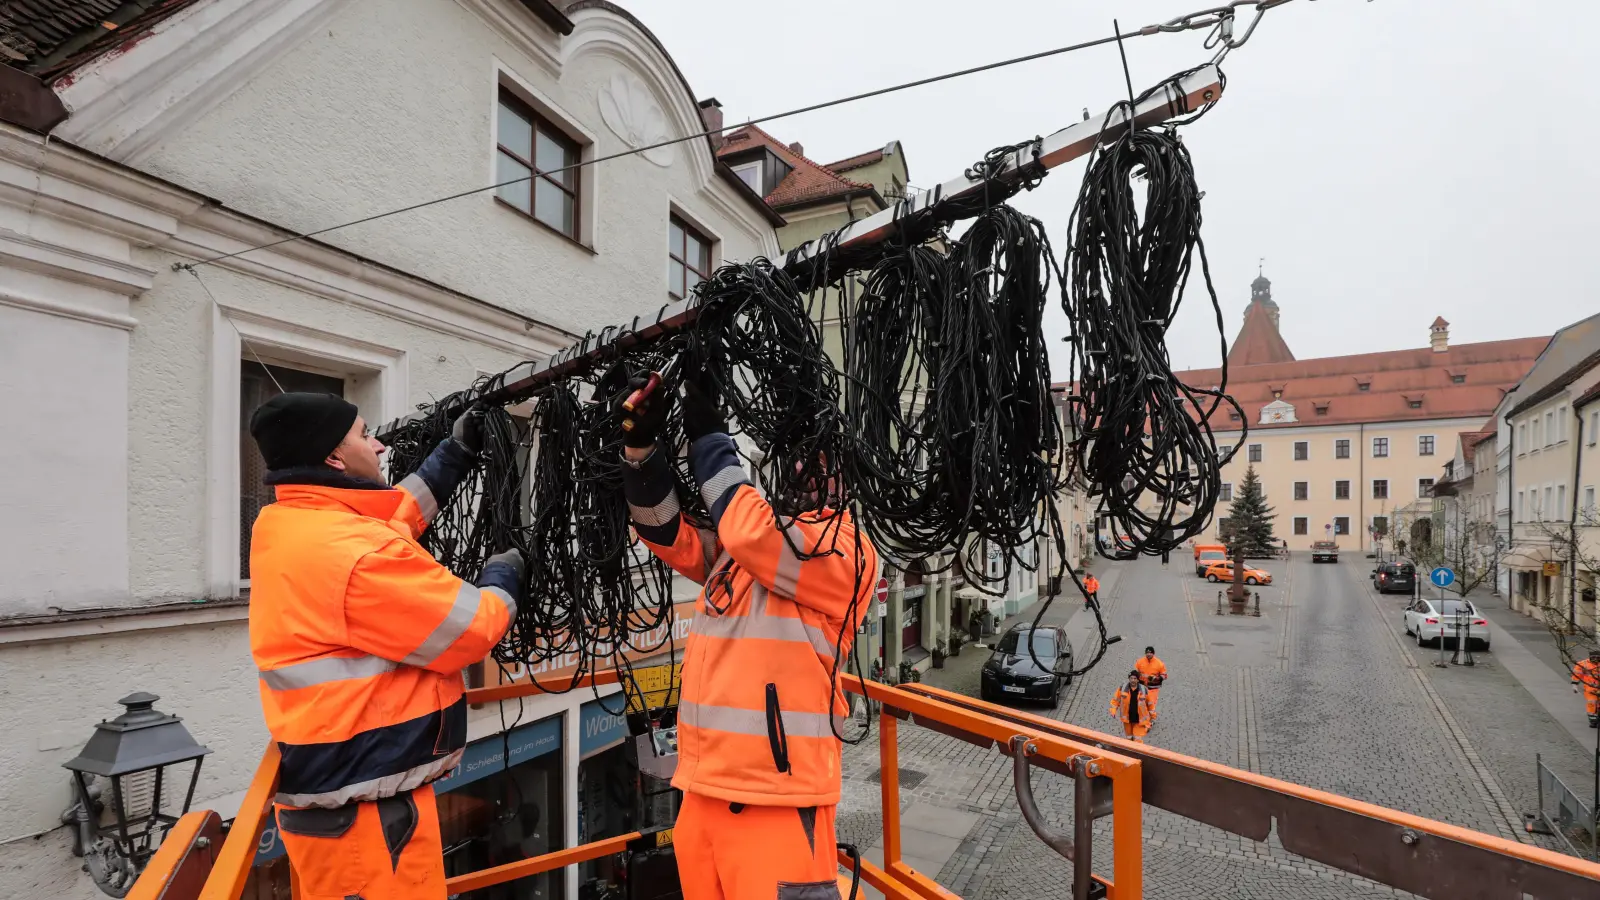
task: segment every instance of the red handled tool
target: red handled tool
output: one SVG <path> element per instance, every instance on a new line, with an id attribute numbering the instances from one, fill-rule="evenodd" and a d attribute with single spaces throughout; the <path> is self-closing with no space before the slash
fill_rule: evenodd
<path id="1" fill-rule="evenodd" d="M 660 372 L 651 372 L 645 384 L 631 394 L 623 403 L 623 408 L 627 413 L 632 413 L 651 396 L 660 385 L 662 381 Z M 634 421 L 630 418 L 625 418 L 622 424 L 623 431 L 631 431 L 634 426 Z"/>

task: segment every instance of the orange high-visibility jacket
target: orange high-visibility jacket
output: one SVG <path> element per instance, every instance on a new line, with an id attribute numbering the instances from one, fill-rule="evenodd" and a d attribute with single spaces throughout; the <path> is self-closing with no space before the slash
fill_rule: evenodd
<path id="1" fill-rule="evenodd" d="M 1084 579 L 1084 588 L 1090 593 L 1097 593 L 1099 589 L 1099 583 L 1097 578 L 1091 574 Z"/>
<path id="2" fill-rule="evenodd" d="M 1584 659 L 1573 665 L 1571 683 L 1576 684 L 1581 684 L 1586 695 L 1593 697 L 1600 697 L 1600 664 L 1588 659 Z"/>
<path id="3" fill-rule="evenodd" d="M 1164 678 L 1167 674 L 1167 668 L 1158 656 L 1147 660 L 1142 654 L 1136 661 L 1134 667 L 1140 674 L 1142 683 L 1149 685 L 1151 677 L 1160 675 Z"/>
<path id="4" fill-rule="evenodd" d="M 836 736 L 849 709 L 841 688 L 832 682 L 836 658 L 846 661 L 856 632 L 867 614 L 880 570 L 879 555 L 845 512 L 818 513 L 780 529 L 768 504 L 748 480 L 729 435 L 712 433 L 694 442 L 689 455 L 716 529 L 701 530 L 682 518 L 669 462 L 659 449 L 636 466 L 624 466 L 625 491 L 637 533 L 650 549 L 680 574 L 703 585 L 684 651 L 678 719 L 679 760 L 672 786 L 685 791 L 750 805 L 810 807 L 837 805 L 841 792 L 841 744 Z M 805 554 L 831 549 L 833 553 L 802 559 L 795 547 Z"/>
<path id="5" fill-rule="evenodd" d="M 448 439 L 418 472 L 394 488 L 324 469 L 268 473 L 278 500 L 262 510 L 254 526 L 250 554 L 250 635 L 266 723 L 282 754 L 278 804 L 291 807 L 331 807 L 395 795 L 442 777 L 458 764 L 467 733 L 461 670 L 484 657 L 503 635 L 515 613 L 516 577 L 508 564 L 488 565 L 477 587 L 451 574 L 416 541 L 437 508 L 434 496 L 446 496 L 472 458 Z"/>
<path id="6" fill-rule="evenodd" d="M 1130 693 L 1125 686 L 1118 689 L 1112 700 L 1109 713 L 1123 723 L 1130 723 L 1129 715 Z M 1140 690 L 1138 694 L 1138 703 L 1139 723 L 1144 724 L 1150 724 L 1151 718 L 1146 691 Z"/>

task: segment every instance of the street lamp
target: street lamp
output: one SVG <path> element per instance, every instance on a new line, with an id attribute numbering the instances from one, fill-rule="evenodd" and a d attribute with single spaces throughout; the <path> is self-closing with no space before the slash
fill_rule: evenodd
<path id="1" fill-rule="evenodd" d="M 75 852 L 85 857 L 87 870 L 103 892 L 113 897 L 124 897 L 158 845 L 163 834 L 190 808 L 203 757 L 211 751 L 194 740 L 179 718 L 153 709 L 158 696 L 139 691 L 118 701 L 126 711 L 111 721 L 101 721 L 77 757 L 62 765 L 73 772 L 78 804 L 74 812 L 78 830 Z M 193 763 L 182 805 L 178 812 L 163 811 L 169 768 L 178 767 Z M 96 776 L 110 782 L 110 811 L 115 824 L 103 823 L 96 801 L 105 792 L 92 789 L 91 782 Z M 175 768 L 171 779 L 176 785 L 183 772 Z"/>

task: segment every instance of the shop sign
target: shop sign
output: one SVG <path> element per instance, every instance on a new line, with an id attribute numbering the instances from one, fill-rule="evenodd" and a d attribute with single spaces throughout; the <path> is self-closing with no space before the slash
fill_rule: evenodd
<path id="1" fill-rule="evenodd" d="M 919 585 L 908 586 L 904 589 L 903 598 L 908 601 L 924 597 L 927 589 L 924 583 Z"/>
<path id="2" fill-rule="evenodd" d="M 1560 575 L 1561 571 L 1561 564 L 1558 562 L 1543 562 L 1542 573 L 1545 576 L 1556 577 Z"/>
<path id="3" fill-rule="evenodd" d="M 616 695 L 603 699 L 590 700 L 581 707 L 579 719 L 579 759 L 585 759 L 595 754 L 621 744 L 628 735 L 628 728 L 625 715 L 607 710 L 622 708 L 624 701 L 622 695 Z"/>

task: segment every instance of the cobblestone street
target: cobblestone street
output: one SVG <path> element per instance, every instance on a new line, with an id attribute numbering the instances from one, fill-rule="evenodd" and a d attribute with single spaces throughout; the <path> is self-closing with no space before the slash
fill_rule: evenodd
<path id="1" fill-rule="evenodd" d="M 1416 648 L 1402 635 L 1401 612 L 1408 598 L 1374 595 L 1367 578 L 1370 561 L 1348 556 L 1337 565 L 1313 565 L 1307 555 L 1265 564 L 1277 581 L 1261 590 L 1261 617 L 1215 616 L 1218 586 L 1201 581 L 1177 554 L 1168 568 L 1153 559 L 1119 565 L 1096 561 L 1110 632 L 1123 636 L 1102 663 L 1067 689 L 1058 708 L 1032 707 L 1027 710 L 1098 730 L 1119 730 L 1107 712 L 1110 697 L 1146 644 L 1153 644 L 1170 671 L 1150 743 L 1175 751 L 1514 840 L 1542 840 L 1523 831 L 1522 813 L 1535 809 L 1534 752 L 1571 783 L 1588 785 L 1592 749 L 1576 742 L 1489 653 L 1479 654 L 1476 668 L 1434 668 L 1438 651 Z M 899 731 L 902 809 L 915 804 L 977 815 L 974 824 L 934 878 L 968 900 L 1065 896 L 1072 866 L 1043 845 L 1021 820 L 1013 798 L 1010 759 L 927 730 L 903 724 Z M 1147 806 L 1144 815 L 1145 896 L 1153 898 L 1352 898 L 1410 896 L 1290 854 L 1273 837 L 1260 844 Z M 846 749 L 845 792 L 839 820 L 840 840 L 873 846 L 881 826 L 876 732 L 868 742 Z M 974 696 L 987 650 L 970 645 L 923 681 Z M 1070 825 L 1072 792 L 1065 779 L 1039 772 L 1034 785 L 1046 817 L 1062 828 Z M 1078 602 L 1062 599 L 1044 621 L 1067 626 L 1079 654 L 1092 648 L 1091 623 Z M 1109 819 L 1098 822 L 1095 871 L 1111 872 Z"/>

